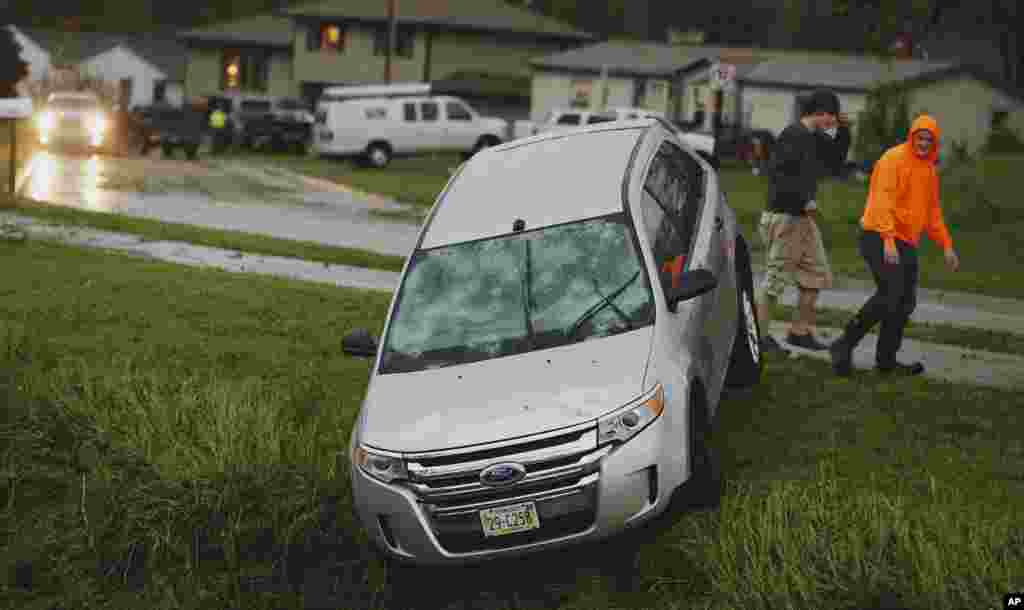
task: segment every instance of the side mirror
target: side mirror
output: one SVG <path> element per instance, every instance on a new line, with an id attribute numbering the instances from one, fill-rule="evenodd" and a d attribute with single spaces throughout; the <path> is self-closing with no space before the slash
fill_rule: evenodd
<path id="1" fill-rule="evenodd" d="M 376 340 L 368 330 L 359 328 L 352 331 L 342 339 L 342 349 L 344 353 L 352 356 L 373 358 L 376 355 L 378 346 Z"/>
<path id="2" fill-rule="evenodd" d="M 717 288 L 717 279 L 712 272 L 706 269 L 697 269 L 683 273 L 680 277 L 680 287 L 672 290 L 668 294 L 668 308 L 674 314 L 679 303 L 703 295 Z"/>

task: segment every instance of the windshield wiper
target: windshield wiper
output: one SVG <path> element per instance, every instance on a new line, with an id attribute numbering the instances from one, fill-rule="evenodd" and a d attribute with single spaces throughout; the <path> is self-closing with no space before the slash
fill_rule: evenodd
<path id="1" fill-rule="evenodd" d="M 632 328 L 632 323 L 628 316 L 617 307 L 614 306 L 613 301 L 640 276 L 641 271 L 637 271 L 634 275 L 621 286 L 607 296 L 602 296 L 600 301 L 583 313 L 573 324 L 568 334 L 569 338 L 573 338 L 583 324 L 606 307 L 611 306 L 618 316 Z"/>
<path id="2" fill-rule="evenodd" d="M 525 271 L 522 277 L 522 296 L 524 307 L 524 312 L 525 324 L 528 335 L 527 336 L 531 351 L 535 346 L 534 329 L 532 321 L 531 284 L 532 278 L 532 274 L 530 250 L 530 244 L 529 240 L 524 240 L 526 250 L 525 257 Z"/>

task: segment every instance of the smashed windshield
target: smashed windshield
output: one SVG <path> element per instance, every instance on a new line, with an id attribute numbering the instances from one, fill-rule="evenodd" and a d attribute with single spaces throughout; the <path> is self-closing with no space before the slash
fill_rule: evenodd
<path id="1" fill-rule="evenodd" d="M 643 263 L 624 215 L 620 214 L 500 237 L 453 245 L 415 253 L 387 334 L 382 359 L 381 373 L 405 372 L 507 356 L 625 332 L 652 324 L 654 313 L 653 297 Z"/>

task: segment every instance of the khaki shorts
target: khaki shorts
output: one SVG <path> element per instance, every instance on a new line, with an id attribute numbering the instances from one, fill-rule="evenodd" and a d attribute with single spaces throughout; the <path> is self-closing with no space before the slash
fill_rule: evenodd
<path id="1" fill-rule="evenodd" d="M 763 299 L 766 295 L 776 299 L 782 295 L 787 284 L 795 284 L 801 288 L 818 289 L 830 288 L 832 284 L 832 276 L 828 259 L 817 223 L 810 216 L 797 216 L 767 211 L 762 213 L 758 230 L 767 253 L 765 275 L 759 290 L 759 299 Z"/>

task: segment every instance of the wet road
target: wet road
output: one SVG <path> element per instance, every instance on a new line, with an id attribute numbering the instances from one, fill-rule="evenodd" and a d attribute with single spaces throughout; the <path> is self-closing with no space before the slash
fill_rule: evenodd
<path id="1" fill-rule="evenodd" d="M 324 181 L 312 180 L 280 168 L 257 164 L 209 159 L 192 162 L 151 158 L 121 158 L 40 152 L 29 162 L 20 190 L 21 195 L 34 199 L 65 206 L 226 230 L 233 230 L 406 256 L 415 242 L 418 229 L 415 225 L 372 217 L 369 212 L 372 208 L 404 208 L 399 204 L 370 199 Z"/>

